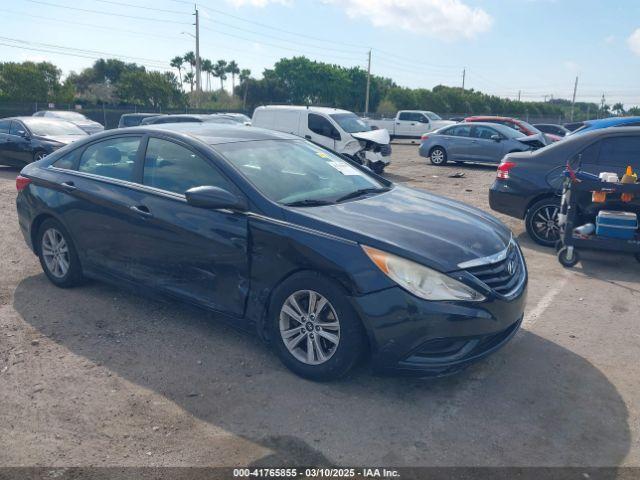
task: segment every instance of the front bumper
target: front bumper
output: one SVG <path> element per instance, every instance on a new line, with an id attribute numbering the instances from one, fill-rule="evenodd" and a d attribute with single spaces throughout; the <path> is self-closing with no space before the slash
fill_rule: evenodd
<path id="1" fill-rule="evenodd" d="M 365 325 L 372 348 L 372 365 L 378 372 L 424 376 L 441 376 L 454 373 L 498 350 L 514 336 L 520 326 L 524 313 L 527 283 L 526 278 L 519 290 L 508 301 L 495 295 L 482 302 L 432 302 L 420 299 L 401 288 L 397 287 L 353 298 L 353 303 Z"/>

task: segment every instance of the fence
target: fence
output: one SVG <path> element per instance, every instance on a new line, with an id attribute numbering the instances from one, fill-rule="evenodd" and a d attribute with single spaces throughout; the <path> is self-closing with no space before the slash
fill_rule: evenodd
<path id="1" fill-rule="evenodd" d="M 533 115 L 517 113 L 506 113 L 492 116 L 500 116 L 516 118 L 520 119 L 532 124 L 537 123 L 563 124 L 570 121 L 568 118 L 562 115 Z M 449 119 L 459 120 L 471 116 L 479 114 L 463 113 L 438 113 L 439 116 L 446 120 Z M 386 114 L 380 113 L 370 113 L 367 116 L 372 119 L 394 118 L 395 112 Z M 358 115 L 364 116 L 364 112 Z"/>
<path id="2" fill-rule="evenodd" d="M 70 110 L 79 112 L 87 117 L 104 125 L 106 129 L 117 128 L 120 116 L 127 113 L 148 112 L 155 112 L 154 108 L 147 108 L 135 106 L 107 105 L 82 105 L 80 109 L 74 104 L 51 104 L 46 102 L 12 103 L 4 103 L 0 102 L 0 118 L 18 116 L 30 116 L 37 111 L 50 109 L 61 110 Z M 158 113 L 178 113 L 182 114 L 187 113 L 221 113 L 220 111 L 208 109 L 198 109 L 188 107 L 181 109 L 166 109 Z M 228 110 L 224 112 L 232 112 Z"/>

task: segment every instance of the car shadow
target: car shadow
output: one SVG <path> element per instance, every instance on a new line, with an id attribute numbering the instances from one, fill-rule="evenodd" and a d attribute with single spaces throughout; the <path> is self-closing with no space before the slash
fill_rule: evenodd
<path id="1" fill-rule="evenodd" d="M 18 175 L 21 170 L 21 168 L 9 166 L 4 166 L 0 165 L 0 179 L 14 179 Z"/>
<path id="2" fill-rule="evenodd" d="M 14 291 L 14 309 L 29 325 L 58 345 L 123 378 L 170 400 L 197 418 L 268 450 L 253 464 L 263 466 L 310 465 L 368 465 L 417 466 L 421 465 L 488 466 L 613 466 L 621 464 L 631 445 L 627 407 L 616 389 L 596 367 L 577 354 L 524 329 L 500 352 L 456 376 L 433 380 L 373 376 L 365 365 L 341 381 L 324 384 L 302 380 L 285 369 L 271 352 L 254 337 L 244 334 L 217 320 L 217 316 L 185 305 L 142 298 L 97 281 L 75 289 L 56 289 L 42 274 L 25 278 Z M 57 417 L 56 404 L 61 400 L 55 397 L 39 415 L 44 426 L 48 415 Z M 66 382 L 93 382 L 84 372 L 65 371 Z M 206 438 L 202 448 L 207 451 Z"/>

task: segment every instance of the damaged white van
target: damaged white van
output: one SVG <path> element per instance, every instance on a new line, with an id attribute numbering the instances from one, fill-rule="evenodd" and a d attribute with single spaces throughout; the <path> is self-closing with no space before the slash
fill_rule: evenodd
<path id="1" fill-rule="evenodd" d="M 350 111 L 324 107 L 302 106 L 262 106 L 255 109 L 252 119 L 252 126 L 293 134 L 347 156 L 361 164 L 366 165 L 377 173 L 382 173 L 384 169 L 390 162 L 391 149 L 389 133 L 385 130 L 373 130 L 359 117 Z"/>

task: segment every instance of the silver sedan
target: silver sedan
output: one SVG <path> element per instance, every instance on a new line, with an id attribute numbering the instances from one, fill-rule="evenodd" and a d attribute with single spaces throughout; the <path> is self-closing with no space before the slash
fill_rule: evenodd
<path id="1" fill-rule="evenodd" d="M 420 155 L 429 159 L 433 165 L 444 165 L 447 161 L 489 163 L 499 163 L 506 153 L 534 150 L 545 145 L 544 140 L 538 135 L 524 136 L 519 132 L 503 125 L 491 123 L 473 122 L 475 123 L 460 123 L 425 134 L 421 137 Z"/>

